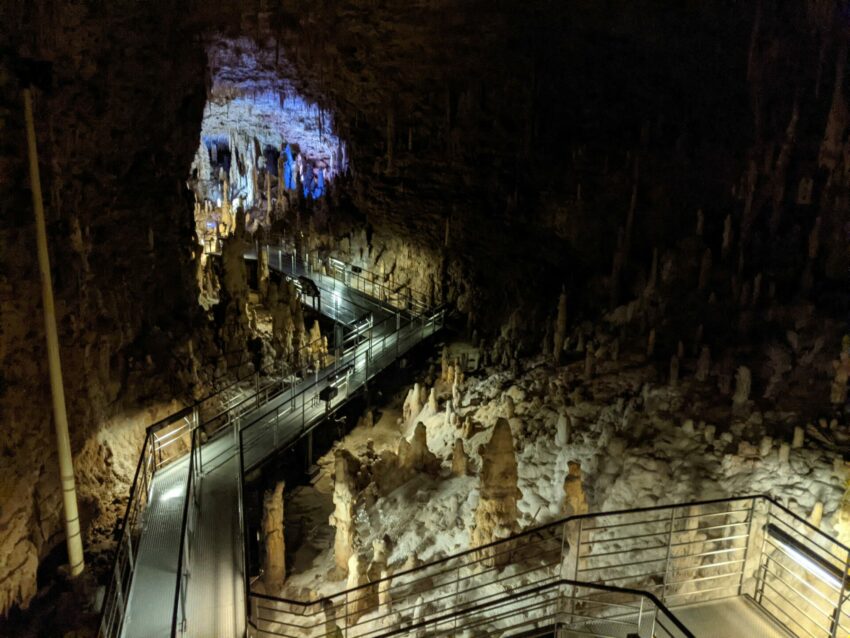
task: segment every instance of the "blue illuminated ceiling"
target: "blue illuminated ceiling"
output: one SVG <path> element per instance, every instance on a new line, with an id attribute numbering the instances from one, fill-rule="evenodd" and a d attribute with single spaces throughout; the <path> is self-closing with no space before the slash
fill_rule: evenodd
<path id="1" fill-rule="evenodd" d="M 258 205 L 263 197 L 254 172 L 267 172 L 277 178 L 278 159 L 281 154 L 286 187 L 291 193 L 297 189 L 307 199 L 317 199 L 324 194 L 326 185 L 347 169 L 347 149 L 335 132 L 332 115 L 296 91 L 291 68 L 278 50 L 267 47 L 258 47 L 252 40 L 219 38 L 209 44 L 210 91 L 204 113 L 199 147 L 193 167 L 197 174 L 196 190 L 200 200 L 219 201 L 222 196 L 221 176 L 228 174 L 230 197 L 250 206 Z"/>

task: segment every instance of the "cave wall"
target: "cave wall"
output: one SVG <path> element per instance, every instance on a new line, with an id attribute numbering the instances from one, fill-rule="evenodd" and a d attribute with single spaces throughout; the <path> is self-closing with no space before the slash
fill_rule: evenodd
<path id="1" fill-rule="evenodd" d="M 35 107 L 71 427 L 87 533 L 104 536 L 97 519 L 113 520 L 127 485 L 126 459 L 134 458 L 143 426 L 198 389 L 189 363 L 205 338 L 206 320 L 198 311 L 191 196 L 184 182 L 198 143 L 208 78 L 206 53 L 210 41 L 221 36 L 250 38 L 267 53 L 258 74 L 272 69 L 329 112 L 349 151 L 351 174 L 316 228 L 318 244 L 352 254 L 389 254 L 424 285 L 436 285 L 482 325 L 496 326 L 516 307 L 554 306 L 562 284 L 569 289 L 571 309 L 609 304 L 610 271 L 621 228 L 627 245 L 619 297 L 647 275 L 653 249 L 673 246 L 693 228 L 697 208 L 704 210 L 706 235 L 719 245 L 726 215 L 733 215 L 735 237 L 744 237 L 728 268 L 768 272 L 794 296 L 809 234 L 820 216 L 822 252 L 814 268 L 816 303 L 846 284 L 848 187 L 845 20 L 838 4 L 827 1 L 679 2 L 486 1 L 318 0 L 306 6 L 265 0 L 247 3 L 143 2 L 61 4 L 13 1 L 2 4 L 0 69 L 0 420 L 5 431 L 0 467 L 0 611 L 29 600 L 35 591 L 35 564 L 61 543 L 60 513 L 20 99 L 12 70 L 19 55 L 53 62 L 54 90 L 36 97 Z M 803 178 L 812 178 L 812 199 L 799 198 Z"/>
<path id="2" fill-rule="evenodd" d="M 740 3 L 582 2 L 373 2 L 315 2 L 309 8 L 275 5 L 242 21 L 249 26 L 270 24 L 302 89 L 333 111 L 340 135 L 350 143 L 354 206 L 365 215 L 375 235 L 411 240 L 432 263 L 455 264 L 475 292 L 466 310 L 498 322 L 518 300 L 553 299 L 565 283 L 574 303 L 590 310 L 613 297 L 606 291 L 621 232 L 627 247 L 614 302 L 649 271 L 653 251 L 671 248 L 695 228 L 697 209 L 704 212 L 706 235 L 719 245 L 726 216 L 731 214 L 740 263 L 731 268 L 751 273 L 765 270 L 786 283 L 797 279 L 806 258 L 806 239 L 820 215 L 823 254 L 816 268 L 822 289 L 839 290 L 847 278 L 847 189 L 843 153 L 846 143 L 846 16 L 841 3 L 813 1 Z M 798 196 L 810 178 L 814 193 L 807 203 Z M 447 221 L 450 228 L 448 247 L 441 248 Z"/>
<path id="3" fill-rule="evenodd" d="M 0 460 L 0 617 L 13 605 L 27 605 L 36 592 L 36 566 L 55 549 L 64 552 L 60 489 L 56 460 L 32 208 L 28 184 L 23 108 L 15 71 L 21 56 L 52 62 L 53 84 L 51 92 L 36 91 L 34 104 L 63 370 L 87 558 L 109 544 L 112 524 L 121 516 L 146 426 L 163 417 L 192 395 L 194 379 L 190 371 L 193 331 L 198 325 L 190 195 L 185 187 L 185 174 L 197 144 L 205 93 L 204 53 L 186 30 L 178 11 L 163 11 L 162 3 L 97 3 L 3 2 L 0 39 L 12 47 L 0 51 L 0 421 L 3 431 Z"/>

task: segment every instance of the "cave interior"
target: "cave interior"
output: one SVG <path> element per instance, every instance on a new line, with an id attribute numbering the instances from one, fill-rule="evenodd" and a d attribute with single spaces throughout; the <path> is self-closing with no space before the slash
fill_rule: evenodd
<path id="1" fill-rule="evenodd" d="M 288 2 L 11 2 L 0 9 L 0 472 L 0 636 L 270 636 L 384 635 L 401 626 L 411 635 L 554 635 L 564 628 L 599 636 L 784 635 L 834 637 L 850 629 L 845 583 L 850 572 L 850 69 L 850 11 L 842 0 L 520 2 L 364 0 Z M 628 615 L 646 600 L 663 634 Z M 611 635 L 595 623 L 619 605 L 621 629 Z"/>

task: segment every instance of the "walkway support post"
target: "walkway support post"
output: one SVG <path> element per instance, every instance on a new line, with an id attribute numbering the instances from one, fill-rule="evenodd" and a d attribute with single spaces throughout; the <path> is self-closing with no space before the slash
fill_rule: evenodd
<path id="1" fill-rule="evenodd" d="M 67 415 L 62 376 L 48 248 L 33 117 L 31 88 L 27 85 L 23 90 L 29 165 L 30 182 L 35 216 L 38 260 L 41 282 L 49 371 L 60 478 L 63 496 L 66 540 L 71 577 L 79 576 L 85 568 L 80 528 L 73 462 L 68 428 Z"/>

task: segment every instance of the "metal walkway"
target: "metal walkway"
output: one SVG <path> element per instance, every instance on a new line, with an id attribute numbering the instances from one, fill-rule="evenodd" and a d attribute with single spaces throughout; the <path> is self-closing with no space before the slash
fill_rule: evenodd
<path id="1" fill-rule="evenodd" d="M 677 616 L 698 638 L 728 638 L 736 636 L 747 638 L 791 638 L 795 635 L 785 630 L 749 599 L 740 597 L 692 605 L 674 610 Z"/>
<path id="2" fill-rule="evenodd" d="M 101 635 L 134 638 L 157 638 L 176 635 L 229 638 L 246 635 L 240 492 L 240 440 L 245 464 L 253 467 L 306 434 L 373 377 L 422 340 L 435 333 L 441 326 L 442 312 L 425 314 L 410 297 L 402 309 L 391 304 L 394 293 L 353 273 L 353 284 L 378 296 L 378 300 L 352 288 L 352 276 L 336 279 L 310 270 L 309 277 L 319 289 L 324 302 L 315 306 L 325 315 L 344 325 L 346 336 L 331 355 L 332 363 L 323 369 L 303 371 L 300 377 L 266 385 L 250 400 L 251 410 L 239 405 L 214 425 L 212 438 L 201 444 L 203 427 L 196 413 L 180 415 L 161 429 L 150 428 L 144 446 L 118 552 L 113 583 L 105 599 Z M 291 262 L 271 253 L 271 267 L 292 278 L 306 273 L 304 267 L 288 268 Z"/>

